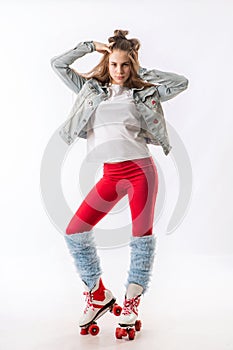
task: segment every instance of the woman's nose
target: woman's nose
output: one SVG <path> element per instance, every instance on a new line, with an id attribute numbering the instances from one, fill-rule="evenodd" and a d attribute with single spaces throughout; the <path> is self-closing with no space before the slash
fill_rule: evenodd
<path id="1" fill-rule="evenodd" d="M 122 68 L 120 65 L 117 69 L 117 72 L 120 73 L 121 73 L 123 69 Z"/>

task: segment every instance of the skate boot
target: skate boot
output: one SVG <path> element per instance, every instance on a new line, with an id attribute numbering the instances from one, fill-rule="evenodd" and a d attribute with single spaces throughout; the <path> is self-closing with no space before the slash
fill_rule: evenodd
<path id="1" fill-rule="evenodd" d="M 99 278 L 96 284 L 92 290 L 88 290 L 88 288 L 85 284 L 86 291 L 83 293 L 86 297 L 86 306 L 83 314 L 80 318 L 79 323 L 81 330 L 80 334 L 85 335 L 89 333 L 92 335 L 97 335 L 99 332 L 99 328 L 96 322 L 97 318 L 98 319 L 108 311 L 113 312 L 118 317 L 121 313 L 122 308 L 116 304 L 116 300 L 111 291 L 105 288 L 101 278 Z"/>
<path id="2" fill-rule="evenodd" d="M 125 296 L 124 304 L 120 318 L 118 323 L 120 327 L 116 327 L 116 332 L 115 334 L 117 339 L 122 339 L 122 337 L 124 337 L 128 336 L 128 340 L 133 340 L 135 337 L 135 333 L 136 331 L 140 331 L 141 327 L 141 321 L 137 319 L 138 317 L 138 307 L 140 303 L 140 297 L 143 291 L 143 287 L 139 285 L 132 283 L 128 286 L 127 292 Z"/>

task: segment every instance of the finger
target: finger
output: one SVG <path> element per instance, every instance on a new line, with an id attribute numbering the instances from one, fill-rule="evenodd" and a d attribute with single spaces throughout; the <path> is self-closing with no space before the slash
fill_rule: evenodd
<path id="1" fill-rule="evenodd" d="M 108 46 L 107 44 L 106 48 L 109 53 L 111 53 L 111 50 Z"/>

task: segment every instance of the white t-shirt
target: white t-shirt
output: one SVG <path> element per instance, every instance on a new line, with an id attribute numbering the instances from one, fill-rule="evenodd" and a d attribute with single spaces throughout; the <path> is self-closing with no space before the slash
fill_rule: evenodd
<path id="1" fill-rule="evenodd" d="M 87 139 L 87 160 L 93 162 L 103 161 L 101 162 L 111 163 L 133 159 L 149 157 L 151 155 L 144 138 L 137 135 L 139 134 L 141 127 L 141 122 L 133 98 L 131 89 L 117 84 L 111 84 L 108 88 L 110 92 L 110 95 L 108 99 L 101 102 L 93 113 L 88 122 Z"/>

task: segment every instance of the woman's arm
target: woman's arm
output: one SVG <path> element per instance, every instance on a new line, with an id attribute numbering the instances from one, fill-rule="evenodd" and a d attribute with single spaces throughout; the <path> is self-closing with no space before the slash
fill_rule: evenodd
<path id="1" fill-rule="evenodd" d="M 69 67 L 75 60 L 83 56 L 88 53 L 95 51 L 95 46 L 93 41 L 82 42 L 78 43 L 76 47 L 58 56 L 53 57 L 50 62 L 52 67 L 55 72 L 71 90 L 78 94 L 87 79 L 81 76 L 73 69 Z"/>
<path id="2" fill-rule="evenodd" d="M 157 89 L 159 93 L 161 102 L 167 101 L 168 100 L 176 96 L 187 88 L 189 82 L 187 78 L 181 75 L 176 74 L 171 72 L 165 72 L 154 69 L 150 70 L 145 68 L 140 67 L 142 74 L 143 79 L 144 79 L 149 82 L 154 83 L 159 85 Z"/>

